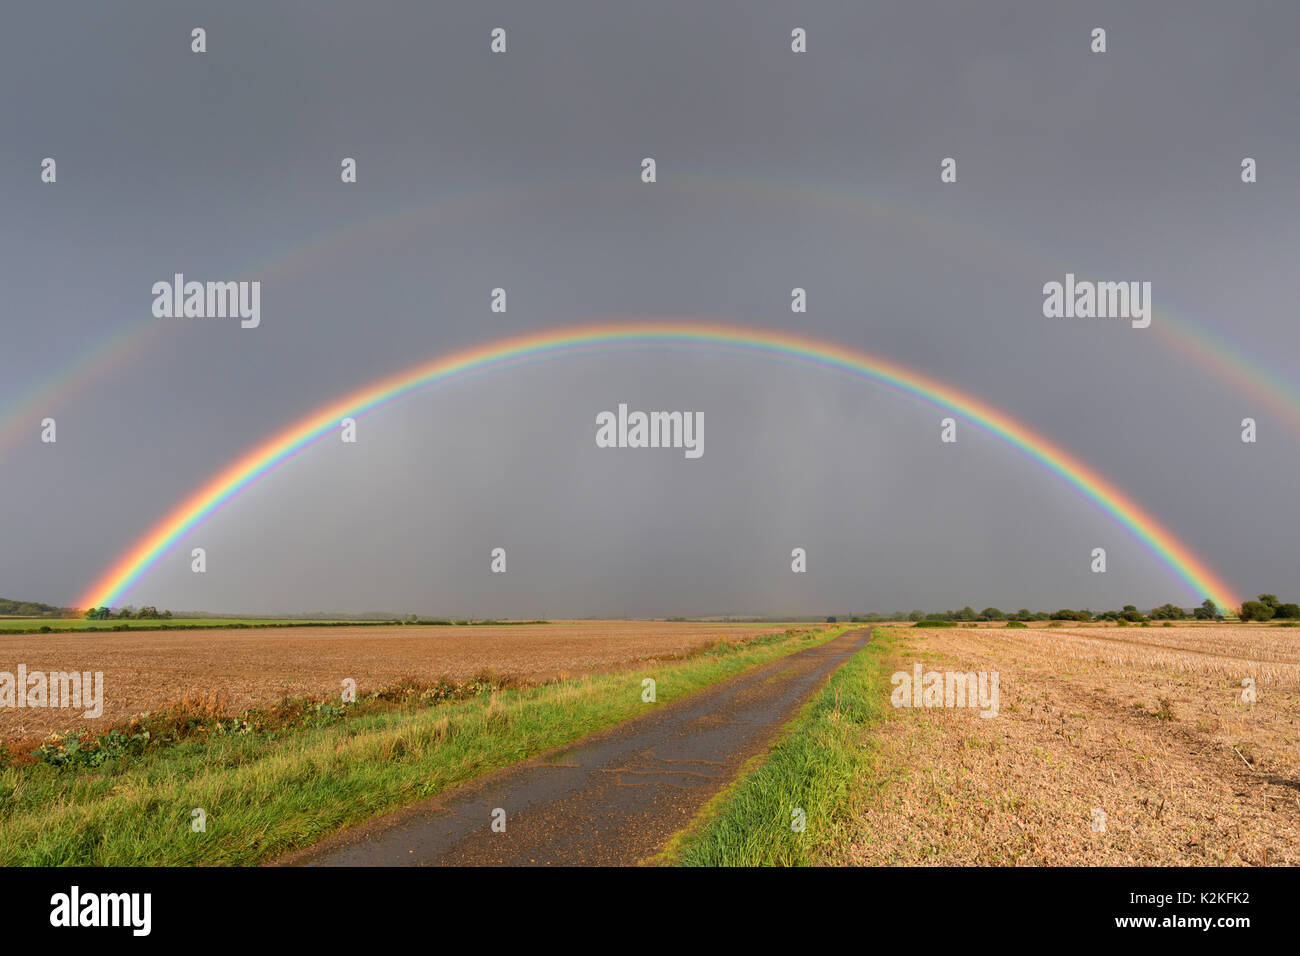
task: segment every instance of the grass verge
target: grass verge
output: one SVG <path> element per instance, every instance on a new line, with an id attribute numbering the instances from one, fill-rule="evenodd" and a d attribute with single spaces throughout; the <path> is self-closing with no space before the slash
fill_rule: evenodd
<path id="1" fill-rule="evenodd" d="M 817 862 L 821 851 L 839 841 L 859 796 L 875 775 L 877 750 L 868 733 L 889 712 L 890 670 L 894 638 L 886 629 L 876 628 L 870 643 L 839 668 L 821 691 L 810 700 L 765 757 L 756 758 L 736 782 L 712 800 L 688 829 L 678 834 L 654 863 L 696 866 L 809 865 Z M 794 828 L 796 810 L 804 811 L 804 831 Z"/>
<path id="2" fill-rule="evenodd" d="M 309 844 L 340 828 L 417 801 L 482 774 L 539 754 L 644 712 L 641 680 L 654 677 L 660 704 L 682 697 L 750 668 L 832 639 L 845 627 L 789 631 L 741 642 L 718 642 L 699 655 L 683 660 L 521 689 L 494 691 L 465 701 L 342 713 L 333 722 L 247 733 L 192 736 L 144 753 L 123 752 L 91 768 L 75 762 L 56 765 L 43 761 L 0 769 L 0 865 L 250 865 Z"/>

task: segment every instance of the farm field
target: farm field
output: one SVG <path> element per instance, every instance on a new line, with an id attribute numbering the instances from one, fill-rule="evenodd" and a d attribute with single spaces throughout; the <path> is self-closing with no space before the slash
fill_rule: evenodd
<path id="1" fill-rule="evenodd" d="M 102 671 L 104 676 L 104 713 L 92 722 L 63 709 L 0 708 L 0 742 L 22 742 L 88 724 L 96 730 L 188 696 L 222 695 L 232 712 L 298 695 L 337 696 L 346 677 L 356 680 L 358 694 L 390 686 L 406 678 L 432 682 L 442 677 L 463 680 L 485 670 L 527 680 L 543 680 L 613 669 L 684 654 L 718 640 L 734 640 L 782 631 L 786 625 L 680 622 L 574 621 L 534 625 L 297 627 L 288 629 L 164 631 L 15 635 L 0 634 L 0 670 L 14 672 L 21 663 L 29 671 Z"/>
<path id="2" fill-rule="evenodd" d="M 1294 629 L 1225 625 L 1168 628 L 956 629 L 890 629 L 897 641 L 891 666 L 907 672 L 918 662 L 928 671 L 997 672 L 1001 678 L 998 716 L 985 720 L 975 708 L 887 708 L 888 717 L 871 729 L 880 774 L 859 792 L 843 837 L 820 860 L 832 864 L 965 865 L 1297 865 L 1300 857 L 1300 635 Z M 1242 700 L 1246 678 L 1254 678 L 1256 701 Z"/>
<path id="3" fill-rule="evenodd" d="M 119 633 L 123 630 L 147 630 L 201 628 L 262 628 L 337 625 L 343 623 L 362 624 L 366 622 L 308 621 L 301 619 L 252 618 L 180 618 L 87 620 L 83 618 L 46 618 L 19 616 L 0 617 L 0 633 L 41 632 L 42 627 L 54 631 L 92 633 L 101 631 Z"/>

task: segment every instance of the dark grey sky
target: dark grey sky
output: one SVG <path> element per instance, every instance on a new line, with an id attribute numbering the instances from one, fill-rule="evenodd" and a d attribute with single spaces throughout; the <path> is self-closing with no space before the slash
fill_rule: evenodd
<path id="1" fill-rule="evenodd" d="M 93 3 L 24 7 L 0 28 L 0 336 L 6 409 L 105 341 L 134 328 L 127 360 L 31 410 L 23 439 L 0 449 L 0 594 L 65 604 L 168 509 L 245 449 L 332 398 L 409 364 L 465 345 L 561 324 L 633 316 L 693 316 L 815 335 L 921 369 L 1000 406 L 1111 477 L 1241 589 L 1297 595 L 1294 476 L 1300 463 L 1295 424 L 1179 350 L 1166 320 L 1222 337 L 1286 380 L 1300 379 L 1293 259 L 1300 242 L 1300 153 L 1295 116 L 1300 8 L 1284 3 L 759 3 Z M 760 359 L 649 350 L 560 360 L 429 390 L 363 419 L 357 446 L 325 442 L 271 475 L 182 542 L 128 597 L 135 604 L 252 612 L 382 609 L 485 616 L 803 612 L 978 606 L 1111 606 L 1200 600 L 1123 529 L 1053 475 L 969 425 L 941 446 L 937 410 L 873 385 Z M 153 320 L 150 287 L 180 271 L 194 279 L 261 279 L 262 327 L 243 331 L 235 320 Z M 594 415 L 618 405 L 705 413 L 706 455 L 596 449 Z M 1083 278 L 1152 281 L 1155 323 L 1043 318 L 1041 286 L 1071 270 Z M 1260 420 L 1259 444 L 1239 442 L 1240 419 Z M 809 289 L 809 313 L 790 314 L 789 290 Z M 38 421 L 57 417 L 58 444 L 40 444 Z M 509 313 L 488 312 L 492 287 L 508 288 Z M 358 159 L 359 183 L 339 183 L 341 157 Z M 1089 551 L 1108 548 L 1109 573 L 1089 573 Z M 208 549 L 208 574 L 189 573 L 192 546 Z M 1239 182 L 1241 157 L 1258 159 L 1260 182 Z M 639 183 L 641 157 L 658 160 L 659 183 Z M 489 574 L 489 551 L 507 548 L 508 574 Z M 1092 27 L 1108 29 L 1108 53 L 1088 52 Z M 808 29 L 809 53 L 789 52 L 792 27 Z M 943 156 L 958 159 L 958 183 L 938 182 Z M 794 546 L 809 550 L 809 574 L 790 573 Z M 487 52 L 494 26 L 508 30 L 508 53 Z M 58 160 L 58 184 L 38 181 L 44 156 Z M 207 28 L 208 53 L 190 53 L 192 27 Z"/>

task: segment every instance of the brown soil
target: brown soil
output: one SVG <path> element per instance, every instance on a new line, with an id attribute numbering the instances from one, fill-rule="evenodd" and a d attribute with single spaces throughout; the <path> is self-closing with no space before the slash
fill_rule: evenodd
<path id="1" fill-rule="evenodd" d="M 906 671 L 918 660 L 925 670 L 998 671 L 1000 678 L 1000 714 L 988 720 L 972 709 L 898 708 L 873 733 L 881 748 L 879 785 L 864 794 L 851 839 L 826 862 L 851 864 L 1246 865 L 1300 864 L 1300 635 L 1295 630 L 1226 626 L 1207 628 L 905 630 L 896 666 Z M 1255 678 L 1257 702 L 1244 702 L 1242 679 Z"/>

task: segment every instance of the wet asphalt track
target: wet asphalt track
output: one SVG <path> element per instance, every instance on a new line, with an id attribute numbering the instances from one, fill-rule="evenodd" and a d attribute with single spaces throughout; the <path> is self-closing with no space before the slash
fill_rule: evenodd
<path id="1" fill-rule="evenodd" d="M 346 830 L 279 862 L 323 866 L 502 865 L 633 865 L 657 853 L 674 833 L 686 826 L 703 805 L 736 776 L 747 759 L 764 751 L 783 726 L 836 669 L 868 641 L 869 629 L 851 631 L 825 644 L 774 661 L 672 703 L 647 706 L 648 713 L 540 757 L 475 780 L 409 808 Z M 506 810 L 506 832 L 494 832 L 491 825 L 494 808 Z"/>

